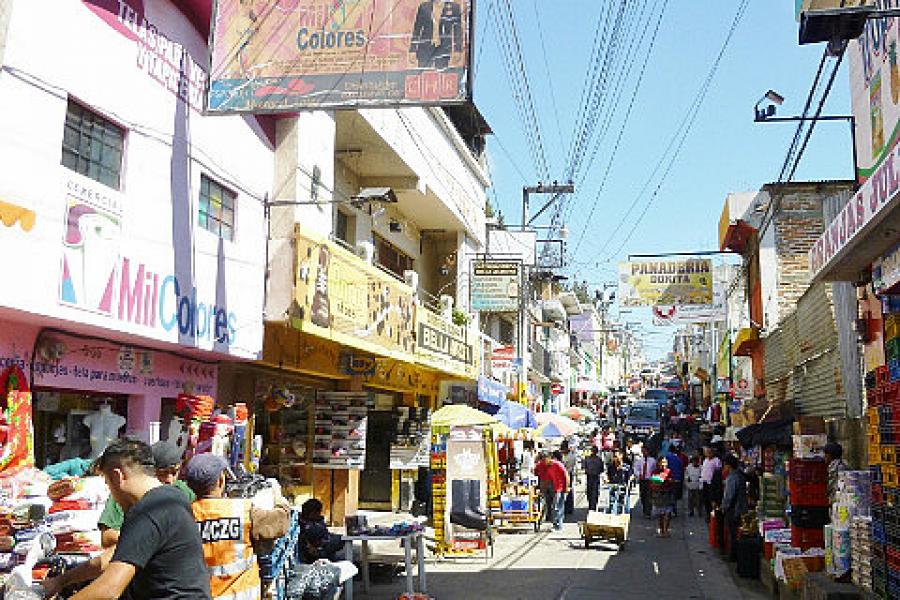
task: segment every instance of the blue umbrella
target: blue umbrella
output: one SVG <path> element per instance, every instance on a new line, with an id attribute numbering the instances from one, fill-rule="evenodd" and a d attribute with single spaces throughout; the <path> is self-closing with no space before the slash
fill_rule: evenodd
<path id="1" fill-rule="evenodd" d="M 564 433 L 560 429 L 557 424 L 552 422 L 548 422 L 537 430 L 536 434 L 541 437 L 546 438 L 555 438 L 566 437 Z"/>
<path id="2" fill-rule="evenodd" d="M 495 416 L 502 422 L 512 429 L 531 428 L 536 428 L 538 424 L 532 411 L 521 404 L 509 401 L 505 401 L 500 406 L 499 410 Z"/>

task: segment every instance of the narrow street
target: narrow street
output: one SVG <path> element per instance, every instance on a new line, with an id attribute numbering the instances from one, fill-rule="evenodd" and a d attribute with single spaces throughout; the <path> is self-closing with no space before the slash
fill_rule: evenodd
<path id="1" fill-rule="evenodd" d="M 498 535 L 493 558 L 486 562 L 481 557 L 428 562 L 428 590 L 430 595 L 441 600 L 493 599 L 514 600 L 524 599 L 591 600 L 610 598 L 625 600 L 641 600 L 652 598 L 660 600 L 719 599 L 762 600 L 768 597 L 759 581 L 741 580 L 707 543 L 706 526 L 701 518 L 680 516 L 673 520 L 671 537 L 663 540 L 655 536 L 655 521 L 642 516 L 639 504 L 634 508 L 627 544 L 620 552 L 612 543 L 595 542 L 586 550 L 579 534 L 578 523 L 586 514 L 586 500 L 581 487 L 575 514 L 567 519 L 562 531 L 553 533 L 546 524 L 538 535 L 528 532 Z M 403 577 L 397 577 L 391 585 L 373 585 L 369 595 L 358 592 L 358 597 L 379 600 L 393 599 L 403 591 Z"/>

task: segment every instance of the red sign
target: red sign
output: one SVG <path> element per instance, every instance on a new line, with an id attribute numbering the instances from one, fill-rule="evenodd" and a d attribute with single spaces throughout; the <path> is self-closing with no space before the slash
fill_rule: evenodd
<path id="1" fill-rule="evenodd" d="M 562 394 L 564 389 L 562 385 L 560 384 L 552 384 L 550 388 L 551 393 L 555 395 Z"/>

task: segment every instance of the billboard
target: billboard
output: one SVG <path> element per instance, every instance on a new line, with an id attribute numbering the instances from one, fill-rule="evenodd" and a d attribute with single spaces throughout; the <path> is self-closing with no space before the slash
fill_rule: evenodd
<path id="1" fill-rule="evenodd" d="M 471 273 L 470 296 L 470 307 L 472 311 L 483 312 L 518 312 L 520 304 L 520 283 L 521 263 L 517 261 L 479 261 L 472 264 Z"/>
<path id="2" fill-rule="evenodd" d="M 661 261 L 637 261 L 623 262 L 619 264 L 619 304 L 626 307 L 664 305 L 709 305 L 713 303 L 713 290 L 712 261 L 708 259 L 685 259 Z"/>
<path id="3" fill-rule="evenodd" d="M 725 296 L 723 285 L 715 284 L 713 290 L 713 303 L 709 305 L 657 305 L 652 308 L 654 326 L 662 326 L 722 322 L 726 321 Z"/>
<path id="4" fill-rule="evenodd" d="M 470 59 L 473 0 L 217 0 L 210 43 L 211 55 L 207 110 L 214 113 L 290 111 L 323 108 L 396 105 L 458 104 L 471 99 Z"/>

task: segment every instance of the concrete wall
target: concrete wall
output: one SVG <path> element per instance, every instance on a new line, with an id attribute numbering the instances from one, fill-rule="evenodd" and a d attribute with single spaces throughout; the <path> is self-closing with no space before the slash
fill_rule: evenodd
<path id="1" fill-rule="evenodd" d="M 272 144 L 255 118 L 202 116 L 207 43 L 178 9 L 167 0 L 145 3 L 143 12 L 110 12 L 96 4 L 70 0 L 53 4 L 17 0 L 9 26 L 0 81 L 0 155 L 5 174 L 0 179 L 0 197 L 35 214 L 32 228 L 8 228 L 0 239 L 0 254 L 15 258 L 29 285 L 0 288 L 0 305 L 85 326 L 94 331 L 113 331 L 163 343 L 187 346 L 253 359 L 261 351 L 265 234 L 263 200 L 272 182 Z M 114 189 L 61 166 L 60 160 L 68 100 L 73 99 L 126 129 L 120 189 Z M 203 174 L 236 193 L 234 241 L 222 239 L 198 225 L 200 181 Z M 227 338 L 211 334 L 220 311 L 227 324 Z M 89 214 L 99 228 L 84 228 L 79 213 Z"/>

